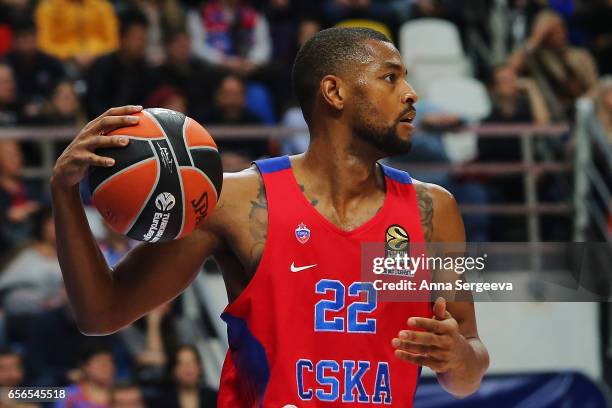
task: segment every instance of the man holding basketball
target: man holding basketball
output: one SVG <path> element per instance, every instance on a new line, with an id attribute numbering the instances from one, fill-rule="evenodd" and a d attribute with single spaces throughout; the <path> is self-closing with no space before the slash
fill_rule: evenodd
<path id="1" fill-rule="evenodd" d="M 221 317 L 227 322 L 230 350 L 224 364 L 219 395 L 219 406 L 268 406 L 272 407 L 343 406 L 360 404 L 411 406 L 421 365 L 434 369 L 443 388 L 459 397 L 475 392 L 488 366 L 488 354 L 477 333 L 474 309 L 472 302 L 447 302 L 441 298 L 431 302 L 379 302 L 370 282 L 361 282 L 360 267 L 361 243 L 382 241 L 387 233 L 410 237 L 410 242 L 464 242 L 465 238 L 460 212 L 453 197 L 440 187 L 412 180 L 406 173 L 376 164 L 380 158 L 409 151 L 417 96 L 405 79 L 406 71 L 397 49 L 380 33 L 366 29 L 332 29 L 321 31 L 302 47 L 294 64 L 293 85 L 310 129 L 311 145 L 305 154 L 261 161 L 249 169 L 224 176 L 223 192 L 217 209 L 202 226 L 184 239 L 158 244 L 143 244 L 133 250 L 113 270 L 107 266 L 88 227 L 77 188 L 89 166 L 112 166 L 112 162 L 95 154 L 96 148 L 127 145 L 120 137 L 101 136 L 116 128 L 137 123 L 133 116 L 141 107 L 115 107 L 86 126 L 58 160 L 51 179 L 60 259 L 67 290 L 82 332 L 89 334 L 112 333 L 177 295 L 191 283 L 206 258 L 213 255 L 222 268 L 230 304 Z"/>

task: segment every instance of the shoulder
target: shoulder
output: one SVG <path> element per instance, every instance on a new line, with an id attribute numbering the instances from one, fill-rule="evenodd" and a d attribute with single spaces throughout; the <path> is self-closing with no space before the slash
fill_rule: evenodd
<path id="1" fill-rule="evenodd" d="M 254 165 L 246 169 L 235 173 L 224 173 L 223 178 L 223 186 L 219 201 L 209 223 L 212 227 L 217 226 L 221 226 L 229 220 L 237 218 L 240 214 L 248 212 L 252 201 L 258 197 L 265 200 L 265 192 L 261 175 Z"/>
<path id="2" fill-rule="evenodd" d="M 437 210 L 448 210 L 457 207 L 456 201 L 453 195 L 446 189 L 438 185 L 424 182 L 414 179 L 412 179 L 415 190 L 417 194 L 418 202 L 425 201 L 431 202 Z"/>
<path id="3" fill-rule="evenodd" d="M 263 186 L 263 181 L 261 175 L 254 165 L 237 173 L 224 173 L 223 178 L 223 188 L 219 205 L 230 205 L 244 201 L 244 197 L 248 197 L 248 193 L 257 193 Z"/>
<path id="4" fill-rule="evenodd" d="M 463 223 L 460 211 L 457 203 L 454 197 L 449 191 L 438 185 L 419 181 L 413 179 L 413 183 L 416 193 L 423 231 L 426 241 L 433 242 L 439 241 L 454 242 L 462 242 L 465 240 Z"/>

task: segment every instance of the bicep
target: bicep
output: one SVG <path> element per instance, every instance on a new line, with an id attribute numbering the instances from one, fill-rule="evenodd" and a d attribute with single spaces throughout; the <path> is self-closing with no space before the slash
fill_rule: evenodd
<path id="1" fill-rule="evenodd" d="M 164 303 L 176 297 L 193 281 L 206 258 L 214 252 L 219 244 L 219 240 L 216 234 L 208 230 L 197 229 L 185 238 L 168 242 L 152 244 L 144 243 L 130 251 L 122 261 L 112 270 L 113 290 L 113 299 L 111 313 L 115 321 L 113 326 L 123 326 L 137 319 L 159 305 Z"/>
<path id="2" fill-rule="evenodd" d="M 433 230 L 433 241 L 439 245 L 441 250 L 456 254 L 465 252 L 465 228 L 459 207 L 452 194 L 441 188 L 436 188 L 436 191 L 432 192 L 434 205 Z M 447 309 L 457 322 L 461 333 L 467 338 L 478 337 L 473 299 L 470 291 L 460 292 L 455 290 L 447 299 Z M 454 280 L 459 279 L 465 282 L 465 276 L 457 274 L 454 270 L 444 270 L 442 275 L 436 278 L 452 282 L 454 288 Z"/>

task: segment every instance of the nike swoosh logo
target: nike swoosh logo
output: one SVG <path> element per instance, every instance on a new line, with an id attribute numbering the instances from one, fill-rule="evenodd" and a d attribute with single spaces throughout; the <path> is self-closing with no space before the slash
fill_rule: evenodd
<path id="1" fill-rule="evenodd" d="M 317 264 L 309 265 L 298 267 L 295 266 L 293 262 L 292 263 L 290 267 L 291 272 L 299 272 L 317 266 Z"/>

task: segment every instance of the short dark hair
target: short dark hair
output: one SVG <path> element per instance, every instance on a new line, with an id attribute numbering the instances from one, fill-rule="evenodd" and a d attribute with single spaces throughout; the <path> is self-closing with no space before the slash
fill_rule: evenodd
<path id="1" fill-rule="evenodd" d="M 170 357 L 168 366 L 167 366 L 170 377 L 172 377 L 174 370 L 178 364 L 178 356 L 181 351 L 186 350 L 191 351 L 195 356 L 198 364 L 202 369 L 202 359 L 200 354 L 196 346 L 192 344 L 181 344 L 176 347 Z"/>
<path id="2" fill-rule="evenodd" d="M 119 13 L 119 31 L 120 37 L 124 37 L 127 32 L 131 27 L 136 26 L 140 26 L 148 29 L 148 20 L 146 16 L 143 12 L 138 9 L 134 8 L 129 8 Z"/>
<path id="3" fill-rule="evenodd" d="M 314 99 L 320 82 L 323 77 L 330 74 L 337 75 L 349 68 L 352 63 L 363 59 L 368 55 L 364 43 L 369 40 L 383 41 L 391 43 L 390 39 L 378 31 L 366 28 L 356 28 L 336 27 L 320 31 L 311 38 L 302 46 L 297 55 L 292 69 L 292 83 L 294 92 L 307 122 L 313 107 Z"/>
<path id="4" fill-rule="evenodd" d="M 36 34 L 36 26 L 34 20 L 28 15 L 21 15 L 14 20 L 12 26 L 12 30 L 14 35 L 19 36 L 17 35 Z"/>
<path id="5" fill-rule="evenodd" d="M 107 341 L 100 339 L 86 339 L 81 345 L 77 355 L 77 360 L 80 367 L 86 364 L 94 357 L 103 354 L 109 354 L 113 357 L 113 353 L 111 345 L 107 343 Z"/>
<path id="6" fill-rule="evenodd" d="M 0 357 L 13 356 L 19 357 L 20 361 L 22 358 L 22 356 L 20 352 L 15 349 L 8 347 L 0 347 Z"/>

